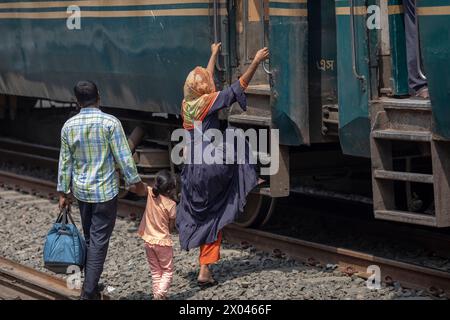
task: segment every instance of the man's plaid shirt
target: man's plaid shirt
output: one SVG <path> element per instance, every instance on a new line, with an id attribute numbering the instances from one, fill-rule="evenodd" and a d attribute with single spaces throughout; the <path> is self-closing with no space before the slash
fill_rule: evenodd
<path id="1" fill-rule="evenodd" d="M 66 193 L 72 192 L 77 199 L 85 202 L 96 203 L 106 202 L 114 198 L 119 193 L 119 185 L 117 176 L 115 172 L 115 162 L 121 168 L 126 184 L 136 184 L 140 180 L 122 125 L 118 119 L 95 108 L 82 108 L 79 114 L 69 119 L 64 125 L 61 132 L 61 146 L 59 163 L 58 182 L 57 190 Z"/>

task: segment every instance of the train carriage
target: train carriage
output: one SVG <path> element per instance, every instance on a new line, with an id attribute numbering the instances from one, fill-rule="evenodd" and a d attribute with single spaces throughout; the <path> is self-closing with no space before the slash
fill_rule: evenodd
<path id="1" fill-rule="evenodd" d="M 224 44 L 216 67 L 218 87 L 225 87 L 238 78 L 259 47 L 268 46 L 271 50 L 270 61 L 260 68 L 248 90 L 248 111 L 242 112 L 236 107 L 221 115 L 223 121 L 244 128 L 274 128 L 280 131 L 280 171 L 269 179 L 270 185 L 252 196 L 240 221 L 241 225 L 254 225 L 267 221 L 273 208 L 275 198 L 316 188 L 326 188 L 334 194 L 360 193 L 373 199 L 375 218 L 438 227 L 450 226 L 449 192 L 450 122 L 448 101 L 450 96 L 449 66 L 450 56 L 450 1 L 416 0 L 418 23 L 420 65 L 429 85 L 431 101 L 421 101 L 403 97 L 408 93 L 403 5 L 401 0 L 198 0 L 132 0 L 26 1 L 0 1 L 0 29 L 3 40 L 0 44 L 0 134 L 20 137 L 30 141 L 56 144 L 59 127 L 70 112 L 65 108 L 42 108 L 42 100 L 72 103 L 72 87 L 79 79 L 91 79 L 99 85 L 103 107 L 120 117 L 128 129 L 137 124 L 145 128 L 150 139 L 167 141 L 172 129 L 180 126 L 180 104 L 185 77 L 194 66 L 207 63 L 211 42 L 220 41 Z"/>

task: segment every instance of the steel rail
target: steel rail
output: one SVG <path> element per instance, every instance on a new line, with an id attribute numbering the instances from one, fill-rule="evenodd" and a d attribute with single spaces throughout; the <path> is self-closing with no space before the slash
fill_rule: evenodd
<path id="1" fill-rule="evenodd" d="M 42 145 L 24 142 L 6 138 L 0 138 L 0 155 L 3 160 L 31 162 L 35 165 L 46 168 L 53 169 L 57 169 L 58 161 L 59 149 Z"/>
<path id="2" fill-rule="evenodd" d="M 381 273 L 381 281 L 387 284 L 391 284 L 397 281 L 404 287 L 409 288 L 426 290 L 432 294 L 436 294 L 445 293 L 450 296 L 450 273 L 407 263 L 376 256 L 361 252 L 326 245 L 274 234 L 258 230 L 246 229 L 231 225 L 224 229 L 224 236 L 230 243 L 247 243 L 251 244 L 256 248 L 264 251 L 271 252 L 277 250 L 297 260 L 314 265 L 336 264 L 339 270 L 348 274 L 354 274 L 366 279 L 371 275 L 367 273 L 368 267 L 372 265 L 379 266 Z"/>
<path id="3" fill-rule="evenodd" d="M 47 197 L 56 199 L 57 195 L 56 187 L 56 183 L 50 181 L 8 172 L 0 170 L 0 184 L 13 186 L 14 188 L 26 191 L 32 194 L 43 194 Z M 118 199 L 118 212 L 119 216 L 123 217 L 138 216 L 142 214 L 145 208 L 145 202 L 139 202 L 123 199 Z"/>
<path id="4" fill-rule="evenodd" d="M 47 274 L 25 266 L 13 261 L 0 257 L 0 298 L 5 299 L 36 300 L 75 300 L 79 298 L 80 292 L 79 290 L 68 288 L 65 280 Z"/>

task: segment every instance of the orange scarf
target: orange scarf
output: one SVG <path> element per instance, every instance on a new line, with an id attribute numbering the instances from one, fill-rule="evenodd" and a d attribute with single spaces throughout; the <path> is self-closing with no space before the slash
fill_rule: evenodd
<path id="1" fill-rule="evenodd" d="M 194 121 L 203 121 L 206 116 L 213 105 L 219 93 L 216 91 L 212 75 L 207 69 L 201 67 L 197 67 L 189 73 L 184 86 L 184 96 L 181 113 L 183 120 L 183 127 L 188 130 L 194 129 Z"/>

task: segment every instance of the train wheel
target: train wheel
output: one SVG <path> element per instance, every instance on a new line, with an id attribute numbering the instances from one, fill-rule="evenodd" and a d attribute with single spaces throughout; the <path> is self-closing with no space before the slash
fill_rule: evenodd
<path id="1" fill-rule="evenodd" d="M 258 227 L 262 226 L 268 222 L 274 210 L 275 204 L 275 198 L 255 193 L 250 193 L 247 198 L 247 203 L 244 209 L 244 212 L 240 214 L 235 222 L 236 225 L 243 227 Z"/>

